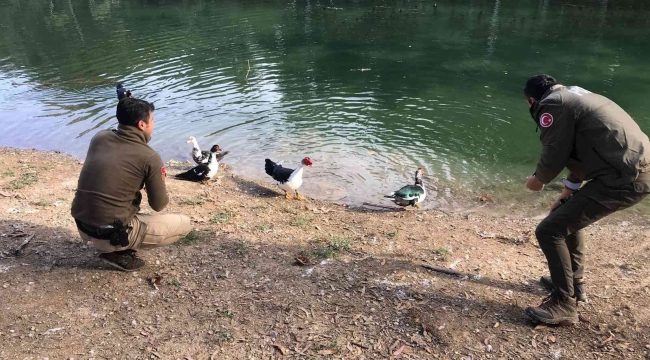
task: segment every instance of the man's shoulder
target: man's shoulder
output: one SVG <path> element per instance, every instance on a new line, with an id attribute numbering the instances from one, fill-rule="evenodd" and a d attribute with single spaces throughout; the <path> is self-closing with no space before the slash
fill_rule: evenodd
<path id="1" fill-rule="evenodd" d="M 134 142 L 123 138 L 113 129 L 107 129 L 97 132 L 91 141 L 91 145 L 102 147 L 103 144 L 112 143 L 113 145 L 108 148 L 118 152 L 127 151 L 132 154 L 135 152 L 138 156 L 129 158 L 133 161 L 140 162 L 148 162 L 152 161 L 158 163 L 162 157 L 151 147 L 147 144 Z M 125 150 L 131 147 L 131 151 Z M 133 151 L 134 146 L 137 150 Z"/>
<path id="2" fill-rule="evenodd" d="M 93 137 L 91 141 L 99 140 L 103 140 L 108 138 L 112 136 L 114 136 L 114 131 L 111 129 L 104 129 L 106 130 L 101 130 L 96 133 Z"/>

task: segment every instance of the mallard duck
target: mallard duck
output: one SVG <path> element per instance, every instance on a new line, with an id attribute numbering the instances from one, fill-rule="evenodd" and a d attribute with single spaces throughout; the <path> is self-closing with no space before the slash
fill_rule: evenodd
<path id="1" fill-rule="evenodd" d="M 199 147 L 198 143 L 195 137 L 190 136 L 187 143 L 193 143 L 193 148 L 191 154 L 194 161 L 198 164 L 205 164 L 209 162 L 210 156 L 211 151 L 201 151 Z M 218 161 L 221 161 L 230 151 L 223 151 L 219 150 L 216 155 Z"/>
<path id="2" fill-rule="evenodd" d="M 298 193 L 298 190 L 302 184 L 303 181 L 302 176 L 304 167 L 313 165 L 312 161 L 309 157 L 305 157 L 301 162 L 299 166 L 295 169 L 286 168 L 281 165 L 274 162 L 269 159 L 265 159 L 265 172 L 277 181 L 280 188 L 285 191 L 285 197 L 290 200 L 295 192 L 297 200 L 306 200 L 303 196 Z"/>
<path id="3" fill-rule="evenodd" d="M 422 177 L 424 174 L 423 168 L 418 168 L 415 174 L 415 185 L 407 185 L 392 193 L 384 197 L 391 198 L 395 204 L 405 207 L 408 206 L 413 206 L 419 208 L 421 207 L 420 203 L 426 198 L 426 190 L 423 184 Z"/>
<path id="4" fill-rule="evenodd" d="M 201 164 L 183 173 L 176 175 L 175 178 L 182 180 L 197 182 L 207 181 L 215 177 L 218 171 L 219 165 L 217 158 L 217 152 L 221 150 L 218 145 L 214 145 L 211 149 L 207 164 Z"/>

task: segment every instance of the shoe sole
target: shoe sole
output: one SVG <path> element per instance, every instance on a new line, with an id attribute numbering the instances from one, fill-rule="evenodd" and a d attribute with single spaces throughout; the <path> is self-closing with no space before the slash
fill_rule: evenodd
<path id="1" fill-rule="evenodd" d="M 539 318 L 537 317 L 533 314 L 527 311 L 526 310 L 526 315 L 533 320 L 546 324 L 551 325 L 568 326 L 572 326 L 578 323 L 580 319 L 576 318 L 569 318 L 551 319 Z"/>
<path id="2" fill-rule="evenodd" d="M 103 258 L 100 258 L 103 262 L 115 268 L 125 272 L 134 272 L 139 270 L 143 268 L 144 267 L 142 267 L 135 269 L 127 269 L 120 266 L 119 264 L 115 263 Z"/>

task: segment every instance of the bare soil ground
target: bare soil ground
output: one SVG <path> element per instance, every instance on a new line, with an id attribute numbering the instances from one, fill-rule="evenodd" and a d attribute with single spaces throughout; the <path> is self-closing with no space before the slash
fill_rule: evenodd
<path id="1" fill-rule="evenodd" d="M 98 260 L 96 251 L 81 241 L 69 213 L 80 168 L 79 160 L 57 153 L 0 148 L 0 359 L 535 359 L 650 359 L 650 233 L 647 224 L 633 221 L 589 227 L 587 287 L 590 303 L 580 306 L 581 322 L 573 327 L 535 326 L 524 316 L 524 307 L 538 304 L 545 295 L 536 281 L 548 270 L 533 235 L 538 220 L 472 212 L 411 211 L 371 211 L 308 200 L 303 202 L 281 198 L 274 185 L 251 181 L 224 171 L 219 180 L 207 185 L 167 180 L 171 201 L 166 211 L 191 215 L 196 230 L 176 245 L 140 253 L 149 265 L 137 274 L 113 271 Z M 422 262 L 460 270 L 461 276 L 446 275 L 421 268 Z M 14 250 L 29 237 L 29 243 L 16 255 Z"/>

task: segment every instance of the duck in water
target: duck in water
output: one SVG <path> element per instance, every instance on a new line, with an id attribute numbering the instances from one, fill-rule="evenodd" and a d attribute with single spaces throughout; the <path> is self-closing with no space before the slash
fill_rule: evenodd
<path id="1" fill-rule="evenodd" d="M 418 168 L 415 174 L 415 185 L 407 185 L 392 193 L 384 197 L 391 198 L 395 204 L 403 207 L 410 206 L 421 208 L 421 202 L 423 202 L 426 197 L 426 190 L 423 184 L 422 177 L 424 174 L 423 168 Z"/>

